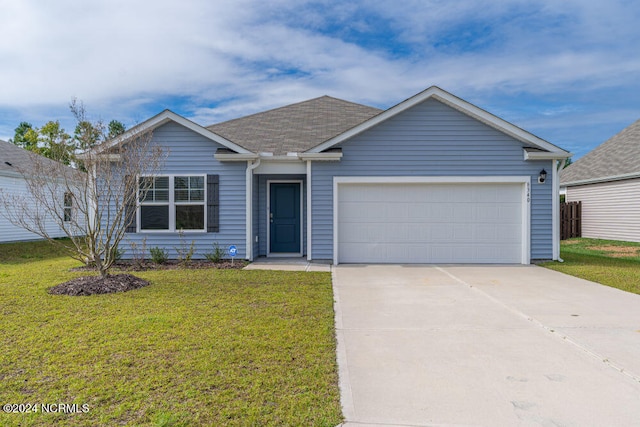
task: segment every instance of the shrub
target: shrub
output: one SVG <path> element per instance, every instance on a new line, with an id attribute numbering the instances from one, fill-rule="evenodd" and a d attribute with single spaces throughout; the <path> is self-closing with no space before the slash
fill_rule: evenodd
<path id="1" fill-rule="evenodd" d="M 164 264 L 168 259 L 168 255 L 167 251 L 163 249 L 158 247 L 153 247 L 155 248 L 150 248 L 150 252 L 152 261 L 156 264 Z"/>
<path id="2" fill-rule="evenodd" d="M 123 255 L 124 255 L 125 251 L 124 249 L 120 249 L 119 247 L 116 247 L 112 250 L 114 250 L 114 255 L 113 257 L 116 262 L 121 260 Z"/>
<path id="3" fill-rule="evenodd" d="M 216 242 L 214 242 L 213 247 L 213 252 L 207 253 L 205 255 L 206 259 L 211 262 L 216 263 L 220 263 L 224 257 L 225 253 L 224 249 L 220 247 L 220 245 Z"/>
<path id="4" fill-rule="evenodd" d="M 186 241 L 184 238 L 184 232 L 181 228 L 179 231 L 180 243 L 180 247 L 175 247 L 178 257 L 178 261 L 183 264 L 187 265 L 191 263 L 193 256 L 195 252 L 195 241 L 191 241 L 190 245 L 187 245 Z"/>
<path id="5" fill-rule="evenodd" d="M 132 258 L 133 263 L 139 267 L 140 267 L 144 264 L 146 255 L 146 250 L 147 240 L 146 235 L 139 246 L 136 242 L 130 242 Z"/>

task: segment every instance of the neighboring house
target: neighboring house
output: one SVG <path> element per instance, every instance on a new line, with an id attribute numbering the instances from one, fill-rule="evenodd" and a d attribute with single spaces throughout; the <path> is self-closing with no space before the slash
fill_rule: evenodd
<path id="1" fill-rule="evenodd" d="M 152 185 L 144 200 L 139 200 L 135 224 L 130 227 L 124 245 L 125 257 L 132 257 L 131 241 L 139 246 L 145 239 L 147 248 L 163 247 L 174 257 L 180 244 L 179 229 L 183 229 L 185 242 L 194 241 L 198 258 L 211 251 L 215 242 L 224 248 L 236 244 L 239 257 L 251 260 L 263 256 L 297 256 L 340 263 L 527 263 L 537 259 L 557 259 L 559 254 L 558 191 L 555 162 L 571 154 L 439 88 L 432 87 L 385 111 L 325 96 L 204 128 L 170 111 L 163 112 L 98 149 L 107 153 L 113 145 L 123 143 L 137 131 L 153 130 L 152 143 L 169 149 L 163 170 L 149 181 Z M 538 182 L 543 171 L 547 174 L 544 182 Z"/>
<path id="2" fill-rule="evenodd" d="M 8 195 L 15 195 L 29 197 L 29 193 L 26 181 L 22 172 L 29 169 L 32 162 L 31 157 L 36 155 L 19 147 L 12 143 L 0 140 L 0 191 Z M 22 228 L 12 224 L 2 213 L 6 211 L 5 205 L 0 204 L 0 242 L 23 241 L 41 239 L 41 237 Z M 62 237 L 67 235 L 60 228 L 53 219 L 46 222 L 46 228 L 52 237 Z M 71 202 L 71 198 L 67 197 L 62 192 L 59 202 L 63 211 L 62 214 L 70 218 L 72 210 Z M 44 162 L 54 161 L 42 158 Z"/>
<path id="3" fill-rule="evenodd" d="M 585 237 L 640 242 L 640 120 L 638 120 L 566 168 L 561 173 L 561 186 L 566 189 L 566 201 L 582 201 L 582 236 Z"/>

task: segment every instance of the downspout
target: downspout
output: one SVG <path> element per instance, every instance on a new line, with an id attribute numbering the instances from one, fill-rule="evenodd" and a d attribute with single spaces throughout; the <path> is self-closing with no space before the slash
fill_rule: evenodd
<path id="1" fill-rule="evenodd" d="M 252 207 L 253 197 L 253 172 L 260 164 L 260 157 L 256 160 L 251 160 L 247 161 L 246 178 L 246 221 L 246 259 L 249 261 L 253 261 L 253 211 Z"/>

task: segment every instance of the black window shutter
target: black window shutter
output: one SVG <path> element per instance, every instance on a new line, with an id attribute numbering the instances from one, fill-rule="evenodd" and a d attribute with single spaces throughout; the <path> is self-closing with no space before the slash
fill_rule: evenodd
<path id="1" fill-rule="evenodd" d="M 136 233 L 137 227 L 136 204 L 137 196 L 136 198 L 137 184 L 135 178 L 130 175 L 127 175 L 124 177 L 125 181 L 125 222 L 131 219 L 131 223 L 126 227 L 125 232 L 128 233 Z"/>
<path id="2" fill-rule="evenodd" d="M 207 175 L 207 232 L 219 232 L 219 175 Z"/>

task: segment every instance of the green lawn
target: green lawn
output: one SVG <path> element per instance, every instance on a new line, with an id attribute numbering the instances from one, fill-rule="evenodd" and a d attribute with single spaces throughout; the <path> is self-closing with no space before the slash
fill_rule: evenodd
<path id="1" fill-rule="evenodd" d="M 152 286 L 125 293 L 84 297 L 53 296 L 46 293 L 47 288 L 82 274 L 68 271 L 78 263 L 59 254 L 46 243 L 0 244 L 0 404 L 88 404 L 89 412 L 70 414 L 0 414 L 0 426 L 61 425 L 87 426 L 118 425 L 165 426 L 230 425 L 307 425 L 334 426 L 342 421 L 337 380 L 331 281 L 330 273 L 320 273 L 224 270 L 166 270 L 134 273 L 152 282 Z"/>
<path id="2" fill-rule="evenodd" d="M 640 243 L 625 242 L 582 238 L 565 240 L 561 242 L 561 256 L 565 263 L 551 262 L 541 264 L 545 267 L 578 277 L 634 293 L 640 294 Z"/>

